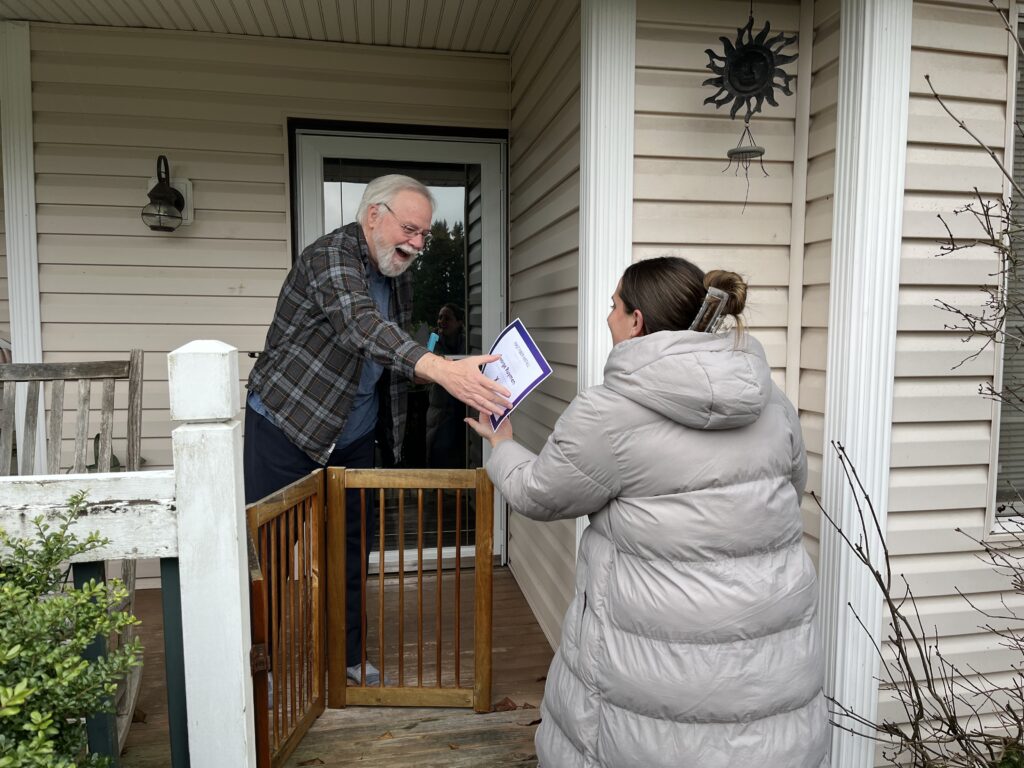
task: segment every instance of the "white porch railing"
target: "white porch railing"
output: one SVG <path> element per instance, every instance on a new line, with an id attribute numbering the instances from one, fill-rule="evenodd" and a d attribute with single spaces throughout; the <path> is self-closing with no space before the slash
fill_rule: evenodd
<path id="1" fill-rule="evenodd" d="M 177 560 L 180 577 L 181 617 L 189 758 L 192 768 L 231 766 L 256 768 L 250 651 L 247 546 L 242 473 L 237 350 L 219 341 L 194 341 L 168 355 L 171 418 L 184 423 L 172 433 L 174 469 L 165 471 L 0 478 L 0 526 L 15 536 L 29 536 L 32 518 L 65 508 L 68 497 L 80 490 L 87 490 L 88 512 L 80 521 L 79 536 L 96 530 L 111 543 L 86 555 L 89 560 L 160 558 L 165 563 Z"/>

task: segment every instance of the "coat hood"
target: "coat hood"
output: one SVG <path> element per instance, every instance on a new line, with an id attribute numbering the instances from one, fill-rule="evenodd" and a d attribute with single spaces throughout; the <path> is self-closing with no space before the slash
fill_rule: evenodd
<path id="1" fill-rule="evenodd" d="M 757 421 L 769 399 L 772 388 L 770 370 L 763 349 L 757 340 L 745 334 L 738 339 L 733 332 L 714 335 L 691 331 L 663 331 L 621 342 L 614 347 L 604 368 L 604 385 L 615 392 L 689 428 L 716 430 L 742 427 Z"/>

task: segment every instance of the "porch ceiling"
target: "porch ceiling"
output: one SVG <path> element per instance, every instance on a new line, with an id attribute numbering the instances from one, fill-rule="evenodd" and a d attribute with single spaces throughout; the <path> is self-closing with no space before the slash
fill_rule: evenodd
<path id="1" fill-rule="evenodd" d="M 459 51 L 508 54 L 534 0 L 301 0 L 104 0 L 0 0 L 0 20 L 19 20 L 80 25 L 190 31 Z"/>

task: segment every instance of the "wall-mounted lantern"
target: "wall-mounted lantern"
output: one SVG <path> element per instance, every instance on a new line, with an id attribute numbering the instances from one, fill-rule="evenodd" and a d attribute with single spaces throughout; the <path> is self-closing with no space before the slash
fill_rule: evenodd
<path id="1" fill-rule="evenodd" d="M 168 160 L 163 154 L 157 158 L 157 179 L 150 179 L 149 202 L 141 211 L 141 219 L 151 230 L 163 232 L 172 232 L 182 224 L 191 224 L 192 218 L 191 193 L 191 182 L 186 179 L 174 179 L 173 186 L 170 177 Z"/>

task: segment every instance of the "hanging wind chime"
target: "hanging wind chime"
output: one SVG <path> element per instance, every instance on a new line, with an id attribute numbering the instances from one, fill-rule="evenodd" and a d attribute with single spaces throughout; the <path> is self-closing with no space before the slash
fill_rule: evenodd
<path id="1" fill-rule="evenodd" d="M 798 35 L 788 36 L 781 32 L 770 38 L 770 22 L 766 20 L 763 28 L 755 37 L 752 33 L 754 22 L 752 1 L 746 26 L 738 28 L 735 43 L 723 36 L 719 38 L 725 48 L 722 56 L 709 49 L 705 51 L 710 60 L 706 66 L 715 76 L 705 80 L 702 85 L 718 88 L 715 94 L 706 98 L 704 104 L 714 103 L 716 109 L 731 101 L 730 118 L 734 119 L 740 109 L 745 106 L 744 127 L 737 145 L 726 153 L 729 162 L 723 173 L 736 163 L 735 174 L 743 168 L 747 186 L 744 202 L 744 211 L 749 194 L 749 169 L 752 161 L 757 160 L 764 175 L 769 176 L 763 165 L 764 148 L 757 144 L 750 129 L 752 115 L 761 112 L 764 102 L 777 107 L 775 96 L 776 88 L 786 95 L 792 95 L 789 84 L 796 77 L 784 71 L 781 67 L 796 60 L 799 54 L 782 54 L 782 49 L 798 40 Z"/>

